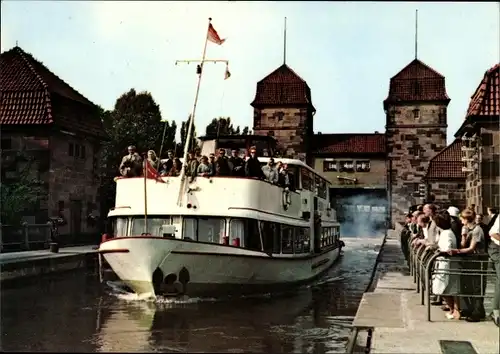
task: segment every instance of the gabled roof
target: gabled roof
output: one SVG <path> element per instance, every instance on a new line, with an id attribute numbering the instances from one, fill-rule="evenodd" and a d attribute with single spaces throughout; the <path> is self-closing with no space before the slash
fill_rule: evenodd
<path id="1" fill-rule="evenodd" d="M 467 111 L 466 118 L 477 116 L 500 116 L 500 62 L 485 72 L 483 79 L 471 97 L 471 100 Z"/>
<path id="2" fill-rule="evenodd" d="M 308 105 L 312 107 L 311 92 L 309 87 L 305 81 L 287 65 L 285 63 L 257 83 L 257 88 L 255 98 L 251 104 L 253 107 L 265 105 L 275 106 L 284 105 Z"/>
<path id="3" fill-rule="evenodd" d="M 448 146 L 442 150 L 430 161 L 426 174 L 425 179 L 442 179 L 446 180 L 453 179 L 466 179 L 466 172 L 462 172 L 462 167 L 466 167 L 462 161 L 462 142 L 460 138 L 457 138 Z"/>
<path id="4" fill-rule="evenodd" d="M 2 103 L 0 107 L 0 125 L 38 125 L 57 123 L 58 119 L 55 115 L 53 104 L 54 95 L 59 96 L 93 109 L 98 109 L 95 105 L 65 82 L 32 56 L 17 46 L 0 54 L 0 93 Z M 76 121 L 71 123 L 65 116 L 65 123 L 76 129 L 100 136 L 104 135 L 102 125 L 99 119 L 82 122 Z"/>
<path id="5" fill-rule="evenodd" d="M 385 135 L 377 133 L 371 134 L 366 134 L 360 133 L 358 134 L 316 134 L 314 137 L 315 146 L 314 151 L 315 154 L 384 154 L 386 151 L 386 144 Z"/>
<path id="6" fill-rule="evenodd" d="M 450 100 L 446 92 L 444 76 L 439 73 L 418 59 L 415 59 L 394 76 L 390 80 L 389 94 L 384 103 L 385 109 L 388 103 L 422 101 L 449 101 Z"/>

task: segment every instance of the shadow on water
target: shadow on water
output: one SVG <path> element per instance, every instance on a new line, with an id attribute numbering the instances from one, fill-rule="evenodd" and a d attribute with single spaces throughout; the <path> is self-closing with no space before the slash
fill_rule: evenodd
<path id="1" fill-rule="evenodd" d="M 2 322 L 2 349 L 14 351 L 73 351 L 96 352 L 121 351 L 202 352 L 273 352 L 342 353 L 350 330 L 350 324 L 357 308 L 359 300 L 368 283 L 381 239 L 377 238 L 346 238 L 344 255 L 330 271 L 312 285 L 298 289 L 293 293 L 228 300 L 215 300 L 191 299 L 177 304 L 165 299 L 154 302 L 126 301 L 119 294 L 107 292 L 97 281 L 95 276 L 79 273 L 74 273 L 48 279 L 41 279 L 29 286 L 3 291 L 1 296 Z"/>

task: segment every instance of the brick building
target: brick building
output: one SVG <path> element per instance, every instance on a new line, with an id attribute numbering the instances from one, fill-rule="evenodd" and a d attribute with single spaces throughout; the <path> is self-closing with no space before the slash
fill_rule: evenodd
<path id="1" fill-rule="evenodd" d="M 98 165 L 97 157 L 101 141 L 106 138 L 99 114 L 99 108 L 71 87 L 30 54 L 17 47 L 0 54 L 0 88 L 2 104 L 0 110 L 2 160 L 1 176 L 3 183 L 7 184 L 18 179 L 28 157 L 32 160 L 28 168 L 31 176 L 43 182 L 45 191 L 40 195 L 37 210 L 27 210 L 23 218 L 30 223 L 45 223 L 49 217 L 60 216 L 67 222 L 60 229 L 61 234 L 79 235 L 96 231 L 95 223 L 87 215 L 96 213 L 98 201 L 97 191 L 99 184 L 97 169 Z"/>
<path id="2" fill-rule="evenodd" d="M 457 138 L 448 146 L 431 159 L 424 179 L 426 185 L 427 199 L 432 200 L 437 204 L 445 208 L 449 206 L 455 206 L 461 209 L 466 208 L 465 187 L 466 174 L 462 169 L 462 142 L 460 138 Z"/>
<path id="3" fill-rule="evenodd" d="M 500 64 L 497 64 L 485 72 L 484 76 L 473 94 L 463 123 L 454 136 L 462 138 L 464 145 L 462 152 L 463 167 L 467 176 L 466 183 L 466 198 L 468 206 L 475 206 L 476 212 L 485 213 L 488 206 L 500 206 L 500 116 Z"/>
<path id="4" fill-rule="evenodd" d="M 311 140 L 314 136 L 313 129 L 313 118 L 315 111 L 311 97 L 311 91 L 307 83 L 288 66 L 284 64 L 257 83 L 256 95 L 251 105 L 254 109 L 253 132 L 257 135 L 268 135 L 274 137 L 278 143 L 278 148 L 283 156 L 297 158 L 311 165 Z"/>
<path id="5" fill-rule="evenodd" d="M 378 133 L 370 134 L 360 133 L 358 134 L 318 134 L 314 136 L 314 148 L 313 152 L 314 160 L 313 167 L 332 183 L 329 191 L 332 202 L 332 207 L 337 211 L 340 221 L 345 221 L 348 215 L 354 219 L 359 216 L 359 222 L 366 222 L 365 218 L 358 214 L 363 214 L 371 219 L 376 214 L 380 222 L 385 222 L 387 215 L 387 163 L 385 135 Z"/>
<path id="6" fill-rule="evenodd" d="M 391 206 L 392 222 L 403 222 L 405 214 L 411 205 L 421 202 L 420 198 L 413 198 L 414 193 L 422 188 L 422 183 L 431 159 L 446 146 L 447 118 L 447 107 L 450 101 L 445 89 L 445 78 L 440 74 L 416 58 L 390 80 L 389 93 L 383 103 L 386 116 L 386 131 L 388 158 L 388 172 L 389 202 Z"/>

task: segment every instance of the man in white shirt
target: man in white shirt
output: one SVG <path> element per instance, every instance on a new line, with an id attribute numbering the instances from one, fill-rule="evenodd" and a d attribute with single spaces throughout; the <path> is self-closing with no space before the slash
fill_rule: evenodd
<path id="1" fill-rule="evenodd" d="M 496 217 L 489 231 L 489 235 L 491 240 L 488 250 L 489 256 L 495 270 L 496 275 L 495 278 L 495 288 L 494 297 L 492 303 L 493 311 L 492 318 L 496 325 L 500 327 L 500 217 L 498 217 L 498 214 L 493 214 L 492 218 Z"/>

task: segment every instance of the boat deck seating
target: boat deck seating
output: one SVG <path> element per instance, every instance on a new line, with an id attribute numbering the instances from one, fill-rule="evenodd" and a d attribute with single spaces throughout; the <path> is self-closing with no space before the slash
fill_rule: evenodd
<path id="1" fill-rule="evenodd" d="M 389 328 L 400 328 L 404 327 L 402 310 L 401 293 L 365 293 L 362 298 L 352 325 L 352 332 L 347 345 L 347 353 L 353 353 L 359 331 L 368 330 L 368 340 L 367 347 L 369 347 L 373 330 L 378 327 Z"/>

